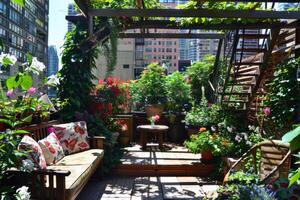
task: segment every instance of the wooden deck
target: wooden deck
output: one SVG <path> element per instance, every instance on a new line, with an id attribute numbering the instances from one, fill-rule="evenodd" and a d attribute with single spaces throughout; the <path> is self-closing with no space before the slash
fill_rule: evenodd
<path id="1" fill-rule="evenodd" d="M 134 176 L 196 176 L 207 177 L 214 169 L 214 165 L 210 164 L 204 164 L 200 162 L 201 154 L 194 154 L 189 152 L 185 147 L 169 144 L 165 145 L 165 149 L 162 151 L 158 148 L 157 144 L 152 144 L 150 143 L 145 151 L 141 150 L 140 145 L 135 145 L 124 149 L 125 153 L 118 168 L 112 172 L 117 175 Z"/>
<path id="2" fill-rule="evenodd" d="M 156 200 L 179 199 L 183 200 L 196 199 L 201 199 L 205 197 L 210 199 L 216 196 L 216 191 L 219 187 L 213 182 L 208 182 L 198 177 L 171 177 L 108 177 L 101 181 L 97 180 L 91 180 L 80 194 L 76 200 L 114 200 L 112 199 L 121 200 Z"/>
<path id="3" fill-rule="evenodd" d="M 200 162 L 201 155 L 190 153 L 185 147 L 169 144 L 165 145 L 165 149 L 162 151 L 158 149 L 158 144 L 149 144 L 146 150 L 141 150 L 139 145 L 135 145 L 124 149 L 124 155 L 118 168 L 112 171 L 110 175 L 106 175 L 103 180 L 91 179 L 76 200 L 141 200 L 176 200 L 209 199 L 213 199 L 217 195 L 216 191 L 218 188 L 218 182 L 205 178 L 212 174 L 214 166 L 210 164 L 204 164 Z"/>

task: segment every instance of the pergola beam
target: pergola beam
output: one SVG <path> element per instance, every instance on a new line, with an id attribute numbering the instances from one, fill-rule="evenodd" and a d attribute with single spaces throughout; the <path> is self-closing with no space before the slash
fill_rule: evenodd
<path id="1" fill-rule="evenodd" d="M 183 25 L 177 22 L 173 22 L 165 20 L 146 20 L 148 21 L 138 22 L 134 22 L 129 25 L 128 25 L 127 29 L 132 29 L 147 28 L 152 29 L 150 28 L 165 29 L 187 29 L 192 30 L 190 29 L 198 30 L 202 29 L 203 30 L 222 30 L 243 29 L 261 29 L 276 28 L 280 27 L 281 28 L 300 28 L 298 24 L 294 23 L 287 24 L 286 22 L 279 22 L 269 23 L 265 22 L 251 23 L 241 23 L 219 24 L 195 24 Z"/>
<path id="2" fill-rule="evenodd" d="M 86 17 L 88 17 L 89 7 L 89 1 L 87 0 L 75 0 L 75 2 L 78 6 L 80 10 L 84 15 Z"/>
<path id="3" fill-rule="evenodd" d="M 221 39 L 225 37 L 224 34 L 216 33 L 120 33 L 119 36 L 121 38 L 180 38 L 185 39 L 183 38 L 190 39 Z"/>
<path id="4" fill-rule="evenodd" d="M 205 9 L 92 9 L 87 13 L 91 16 L 116 17 L 121 17 L 119 16 L 128 17 L 198 17 L 219 18 L 231 18 L 266 19 L 300 19 L 300 11 L 274 11 L 252 10 L 227 10 Z"/>

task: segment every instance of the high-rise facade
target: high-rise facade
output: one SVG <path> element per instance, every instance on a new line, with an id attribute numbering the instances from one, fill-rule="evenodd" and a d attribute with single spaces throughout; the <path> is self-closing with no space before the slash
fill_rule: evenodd
<path id="1" fill-rule="evenodd" d="M 9 53 L 16 56 L 19 62 L 23 62 L 26 61 L 26 54 L 29 53 L 40 61 L 47 65 L 48 56 L 48 22 L 49 4 L 49 0 L 24 0 L 25 5 L 26 6 L 22 7 L 14 3 L 10 0 L 0 0 L 0 37 L 3 42 L 4 47 L 1 51 L 5 53 Z M 11 69 L 6 69 L 4 73 L 0 74 L 0 79 L 4 80 L 10 75 L 14 73 L 14 68 L 9 68 Z"/>
<path id="2" fill-rule="evenodd" d="M 57 50 L 55 46 L 54 45 L 50 45 L 48 49 L 48 66 L 47 75 L 49 76 L 53 75 L 57 73 L 59 68 L 59 60 Z"/>
<path id="3" fill-rule="evenodd" d="M 56 47 L 54 45 L 50 45 L 48 49 L 48 62 L 47 75 L 49 76 L 54 75 L 58 72 L 59 66 L 59 59 Z M 48 91 L 48 96 L 51 97 L 55 97 L 56 95 L 55 89 L 54 88 L 50 88 Z"/>
<path id="4" fill-rule="evenodd" d="M 78 13 L 75 9 L 75 5 L 74 3 L 70 3 L 68 6 L 68 15 L 71 16 L 77 15 Z M 73 22 L 68 21 L 68 25 L 67 30 L 69 32 L 71 32 L 74 26 L 72 23 Z"/>

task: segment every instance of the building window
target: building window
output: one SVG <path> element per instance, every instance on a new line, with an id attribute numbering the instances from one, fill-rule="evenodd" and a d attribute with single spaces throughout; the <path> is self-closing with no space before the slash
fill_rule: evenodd
<path id="1" fill-rule="evenodd" d="M 166 44 L 166 46 L 172 46 L 172 41 L 167 41 Z"/>
<path id="2" fill-rule="evenodd" d="M 168 53 L 172 52 L 172 48 L 166 48 L 166 52 L 170 52 Z"/>
<path id="3" fill-rule="evenodd" d="M 128 64 L 124 64 L 123 67 L 125 69 L 129 69 L 130 65 Z"/>
<path id="4" fill-rule="evenodd" d="M 147 48 L 146 47 L 145 52 L 152 52 L 152 48 Z"/>
<path id="5" fill-rule="evenodd" d="M 5 4 L 2 2 L 0 2 L 0 13 L 5 15 L 6 13 L 6 8 L 7 8 Z"/>

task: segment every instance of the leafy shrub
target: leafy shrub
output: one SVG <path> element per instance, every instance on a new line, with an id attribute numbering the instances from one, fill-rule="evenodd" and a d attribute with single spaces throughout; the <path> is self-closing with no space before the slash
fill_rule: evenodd
<path id="1" fill-rule="evenodd" d="M 183 109 L 184 104 L 188 103 L 190 99 L 190 85 L 187 84 L 184 79 L 183 75 L 179 72 L 177 71 L 167 76 L 166 80 L 167 100 L 168 100 L 167 105 L 169 110 L 175 112 L 181 112 Z"/>

